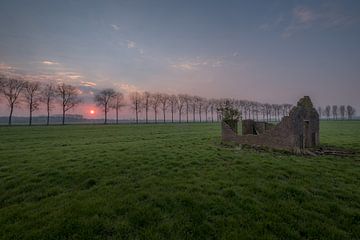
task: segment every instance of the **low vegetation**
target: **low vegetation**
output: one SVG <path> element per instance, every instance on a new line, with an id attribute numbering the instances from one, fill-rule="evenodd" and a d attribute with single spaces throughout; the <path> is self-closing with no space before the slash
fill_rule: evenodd
<path id="1" fill-rule="evenodd" d="M 259 152 L 249 149 L 227 148 L 220 145 L 220 126 L 216 124 L 193 124 L 125 125 L 40 126 L 34 127 L 0 127 L 0 239 L 182 239 L 360 239 L 360 177 L 359 154 L 349 157 L 322 156 L 318 157 L 295 156 L 273 152 Z M 321 144 L 360 152 L 360 121 L 322 121 L 321 126 Z"/>

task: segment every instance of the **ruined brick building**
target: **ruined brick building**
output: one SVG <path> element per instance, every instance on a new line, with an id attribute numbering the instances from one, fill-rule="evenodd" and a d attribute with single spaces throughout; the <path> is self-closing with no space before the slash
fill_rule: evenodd
<path id="1" fill-rule="evenodd" d="M 296 151 L 303 150 L 303 149 L 316 147 L 319 143 L 319 116 L 309 97 L 306 96 L 298 101 L 297 106 L 293 107 L 288 116 L 283 117 L 280 123 L 274 125 L 264 122 L 256 122 L 252 120 L 242 120 L 242 129 L 243 135 L 237 135 L 237 132 L 232 129 L 229 125 L 222 121 L 222 142 L 234 142 L 240 144 L 260 146 L 283 150 Z"/>

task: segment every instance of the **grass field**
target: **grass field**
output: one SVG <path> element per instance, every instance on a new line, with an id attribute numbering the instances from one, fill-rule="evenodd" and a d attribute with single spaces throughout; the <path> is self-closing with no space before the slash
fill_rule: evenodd
<path id="1" fill-rule="evenodd" d="M 220 144 L 220 128 L 218 124 L 192 124 L 160 125 L 140 125 L 103 126 L 97 125 L 39 127 L 0 127 L 0 239 L 217 239 L 360 239 L 360 155 L 340 158 L 332 156 L 314 157 L 297 156 L 243 149 L 224 148 Z M 321 122 L 321 144 L 360 151 L 360 121 Z"/>

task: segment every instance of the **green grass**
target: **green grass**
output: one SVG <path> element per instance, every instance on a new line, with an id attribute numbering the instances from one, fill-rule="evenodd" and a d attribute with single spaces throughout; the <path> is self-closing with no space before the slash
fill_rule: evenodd
<path id="1" fill-rule="evenodd" d="M 241 150 L 219 146 L 220 127 L 216 124 L 201 124 L 159 125 L 136 125 L 107 126 L 94 125 L 80 126 L 24 127 L 0 127 L 0 239 L 360 239 L 360 174 L 359 155 L 341 158 L 332 156 L 314 157 L 295 156 L 268 152 L 259 152 L 249 149 Z M 360 151 L 360 122 L 330 122 L 321 122 L 321 144 Z"/>

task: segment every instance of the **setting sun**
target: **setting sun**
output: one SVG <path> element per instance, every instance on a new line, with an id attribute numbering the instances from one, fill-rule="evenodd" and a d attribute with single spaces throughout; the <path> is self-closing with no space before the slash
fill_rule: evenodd
<path id="1" fill-rule="evenodd" d="M 96 113 L 95 112 L 94 110 L 90 110 L 90 114 L 92 115 Z"/>

